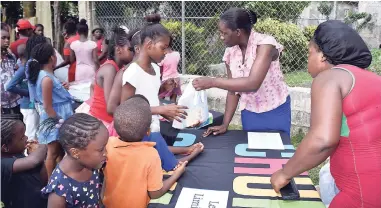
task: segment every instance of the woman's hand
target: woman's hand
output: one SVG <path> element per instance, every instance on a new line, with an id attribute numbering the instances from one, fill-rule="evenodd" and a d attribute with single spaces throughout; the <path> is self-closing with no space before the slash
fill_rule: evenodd
<path id="1" fill-rule="evenodd" d="M 291 179 L 284 173 L 283 169 L 280 169 L 272 175 L 270 181 L 272 186 L 276 193 L 279 193 L 281 188 L 285 187 L 286 185 L 290 183 Z"/>
<path id="2" fill-rule="evenodd" d="M 225 133 L 227 131 L 227 127 L 226 125 L 222 125 L 220 126 L 216 126 L 210 127 L 203 133 L 203 137 L 206 137 L 213 133 L 213 135 L 216 135 Z"/>
<path id="3" fill-rule="evenodd" d="M 202 78 L 198 78 L 194 79 L 192 83 L 194 88 L 198 91 L 212 88 L 213 86 L 214 78 L 204 77 L 200 77 Z"/>
<path id="4" fill-rule="evenodd" d="M 181 119 L 179 118 L 185 119 L 187 115 L 187 114 L 185 110 L 186 109 L 188 108 L 185 106 L 181 106 L 173 104 L 167 104 L 169 105 L 161 106 L 162 109 L 160 115 L 170 121 L 173 121 L 174 119 L 180 122 L 181 122 Z"/>

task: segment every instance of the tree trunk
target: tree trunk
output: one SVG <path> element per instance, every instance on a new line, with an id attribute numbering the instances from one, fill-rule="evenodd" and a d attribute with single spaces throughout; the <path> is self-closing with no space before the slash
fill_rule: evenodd
<path id="1" fill-rule="evenodd" d="M 35 16 L 35 10 L 34 5 L 35 7 L 34 3 L 36 2 L 30 1 L 24 1 L 22 2 L 23 6 L 23 14 L 24 18 L 30 18 Z"/>
<path id="2" fill-rule="evenodd" d="M 63 42 L 61 26 L 61 17 L 60 19 L 61 11 L 61 5 L 59 1 L 54 1 L 53 5 L 54 15 L 54 34 L 53 38 L 54 46 L 60 54 L 61 53 L 62 53 L 63 46 Z"/>

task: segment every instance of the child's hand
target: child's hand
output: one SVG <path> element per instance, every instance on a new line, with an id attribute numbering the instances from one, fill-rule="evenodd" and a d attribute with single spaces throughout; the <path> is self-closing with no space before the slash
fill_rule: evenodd
<path id="1" fill-rule="evenodd" d="M 69 84 L 66 82 L 62 82 L 62 86 L 67 90 L 69 89 Z"/>
<path id="2" fill-rule="evenodd" d="M 175 173 L 180 174 L 180 175 L 184 173 L 185 172 L 185 168 L 188 163 L 188 161 L 184 161 L 184 162 L 179 161 L 178 165 L 175 167 L 174 172 Z"/>
<path id="3" fill-rule="evenodd" d="M 27 153 L 28 155 L 35 151 L 38 147 L 39 146 L 38 141 L 34 140 L 30 140 L 32 141 L 28 141 L 27 144 Z"/>

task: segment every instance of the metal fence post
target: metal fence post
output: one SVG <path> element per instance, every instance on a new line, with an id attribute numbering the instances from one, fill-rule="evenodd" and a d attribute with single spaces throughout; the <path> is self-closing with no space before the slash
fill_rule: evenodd
<path id="1" fill-rule="evenodd" d="M 185 60 L 185 2 L 186 1 L 182 0 L 182 59 L 181 57 L 182 63 L 182 74 L 185 74 L 186 73 Z"/>

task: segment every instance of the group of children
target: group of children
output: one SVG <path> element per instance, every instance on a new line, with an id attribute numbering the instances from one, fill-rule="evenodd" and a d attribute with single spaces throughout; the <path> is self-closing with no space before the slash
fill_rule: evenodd
<path id="1" fill-rule="evenodd" d="M 6 207 L 99 207 L 103 204 L 107 207 L 146 207 L 150 199 L 158 198 L 165 194 L 183 173 L 186 165 L 203 151 L 203 145 L 199 143 L 189 147 L 169 147 L 160 133 L 159 115 L 170 120 L 186 117 L 185 107 L 174 104 L 160 106 L 158 91 L 162 92 L 160 98 L 168 97 L 174 99 L 180 94 L 177 67 L 178 59 L 164 60 L 172 42 L 171 33 L 161 24 L 159 15 L 146 16 L 147 24 L 142 28 L 128 32 L 122 27 L 115 28 L 112 37 L 108 42 L 108 58 L 96 71 L 88 67 L 86 74 L 94 71 L 91 99 L 82 105 L 89 105 L 89 111 L 73 113 L 72 98 L 67 89 L 68 85 L 60 81 L 54 74 L 55 69 L 59 67 L 55 50 L 45 37 L 35 35 L 28 38 L 24 52 L 20 49 L 20 68 L 15 72 L 20 74 L 19 83 L 13 85 L 25 94 L 14 91 L 16 95 L 21 94 L 25 100 L 25 106 L 35 110 L 39 118 L 32 123 L 24 123 L 19 120 L 2 119 L 1 130 L 2 150 L 2 201 Z M 73 40 L 70 44 L 71 53 L 79 54 L 90 47 L 94 61 L 99 53 L 93 45 L 86 40 L 88 28 L 84 21 L 80 21 L 78 29 L 79 43 Z M 30 125 L 38 126 L 38 132 L 28 134 L 37 136 L 28 141 L 26 131 Z M 90 58 L 84 54 L 76 57 L 77 65 L 76 74 L 79 70 L 78 66 Z M 171 177 L 163 182 L 163 171 L 174 171 Z M 178 160 L 173 154 L 180 154 L 185 156 Z M 28 156 L 23 155 L 26 148 Z"/>

